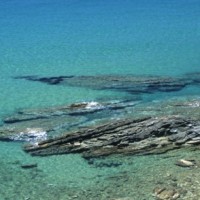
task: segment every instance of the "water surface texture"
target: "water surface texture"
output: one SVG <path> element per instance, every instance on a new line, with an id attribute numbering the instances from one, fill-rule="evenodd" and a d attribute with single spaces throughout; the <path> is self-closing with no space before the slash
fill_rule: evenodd
<path id="1" fill-rule="evenodd" d="M 50 85 L 35 81 L 29 81 L 22 79 L 17 79 L 13 77 L 36 75 L 40 77 L 65 76 L 128 75 L 145 76 L 162 76 L 183 78 L 189 73 L 200 73 L 200 0 L 80 0 L 0 0 L 0 6 L 0 118 L 1 122 L 6 117 L 22 109 L 40 109 L 83 102 L 108 102 L 130 100 L 140 104 L 171 99 L 199 98 L 200 85 L 185 86 L 181 91 L 167 92 L 159 92 L 146 94 L 130 94 L 125 91 L 107 90 L 97 90 L 90 87 L 79 87 L 62 84 L 58 85 Z M 163 181 L 169 182 L 168 178 L 180 172 L 180 176 L 175 178 L 183 180 L 195 172 L 189 172 L 174 166 L 174 161 L 185 156 L 200 159 L 197 152 L 177 151 L 165 156 L 161 155 L 134 157 L 112 156 L 103 160 L 95 160 L 92 165 L 78 155 L 67 155 L 47 157 L 43 158 L 30 156 L 22 151 L 20 142 L 0 142 L 0 157 L 1 161 L 0 172 L 0 199 L 45 199 L 59 200 L 66 199 L 131 199 L 135 200 L 142 199 L 155 199 L 152 195 L 155 185 Z M 84 117 L 78 120 L 84 121 L 85 125 L 94 123 L 105 116 L 116 118 L 122 115 L 119 111 L 114 113 L 110 112 L 96 116 L 91 115 L 86 121 Z M 38 167 L 31 169 L 23 169 L 19 166 L 28 163 L 37 163 Z M 188 192 L 188 199 L 195 198 L 191 197 L 192 193 Z"/>

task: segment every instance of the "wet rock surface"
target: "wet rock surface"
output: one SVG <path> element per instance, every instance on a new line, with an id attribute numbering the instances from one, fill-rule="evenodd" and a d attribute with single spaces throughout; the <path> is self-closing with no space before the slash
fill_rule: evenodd
<path id="1" fill-rule="evenodd" d="M 48 182 L 44 173 L 46 169 L 42 163 L 33 161 L 25 162 L 29 165 L 38 163 L 38 167 L 34 167 L 29 170 L 25 170 L 21 168 L 23 162 L 10 165 L 5 163 L 8 172 L 2 173 L 1 182 L 7 183 L 7 186 L 3 184 L 0 193 L 3 195 L 7 188 L 12 187 L 16 190 L 16 196 L 8 198 L 13 199 L 19 198 L 26 199 L 33 198 L 37 199 L 38 197 L 33 191 L 39 191 L 39 197 L 43 199 L 55 198 L 63 199 L 120 199 L 174 199 L 199 200 L 200 196 L 199 169 L 200 165 L 199 161 L 200 127 L 200 101 L 196 100 L 180 101 L 176 99 L 175 101 L 149 103 L 145 105 L 135 105 L 135 103 L 130 101 L 117 102 L 116 104 L 89 103 L 78 103 L 67 106 L 53 108 L 29 110 L 22 110 L 4 120 L 4 124 L 0 129 L 0 140 L 11 140 L 34 141 L 34 145 L 30 144 L 23 149 L 33 155 L 46 156 L 55 154 L 76 153 L 80 153 L 86 158 L 85 162 L 89 164 L 89 174 L 93 168 L 99 169 L 98 173 L 87 182 L 91 182 L 95 180 L 93 185 L 83 188 L 77 186 L 81 179 L 76 182 L 68 182 L 62 185 L 56 184 L 59 182 Z M 182 89 L 189 85 L 195 85 L 200 83 L 199 74 L 187 74 L 188 80 L 178 79 L 184 84 L 177 87 L 174 85 L 165 87 L 163 83 L 159 84 L 155 83 L 148 88 L 144 83 L 140 83 L 134 87 L 127 80 L 127 84 L 120 80 L 116 80 L 121 83 L 117 86 L 114 81 L 108 81 L 107 77 L 103 80 L 102 87 L 97 87 L 88 82 L 92 80 L 88 78 L 78 79 L 81 77 L 57 77 L 43 78 L 33 77 L 34 81 L 38 81 L 53 85 L 57 85 L 64 84 L 77 87 L 87 87 L 93 89 L 108 89 L 120 91 L 125 91 L 133 94 L 177 91 Z M 66 164 L 67 160 L 63 162 L 65 155 L 63 157 L 59 156 L 52 156 L 45 159 L 61 158 L 58 162 L 52 161 L 55 172 L 54 177 L 58 172 L 59 166 L 64 166 L 61 171 L 67 169 Z M 87 123 L 103 117 L 113 118 L 113 120 L 105 120 L 103 124 L 98 125 Z M 9 185 L 11 182 L 8 175 L 13 173 L 18 175 L 15 186 Z M 113 169 L 115 173 L 105 176 L 99 172 L 107 171 Z M 125 156 L 123 155 L 153 154 L 151 153 L 160 154 L 146 156 Z M 120 119 L 119 113 L 125 113 L 126 119 Z M 87 180 L 87 176 L 83 176 L 83 180 L 84 186 Z M 186 166 L 175 165 L 180 162 L 188 165 Z M 24 185 L 28 185 L 26 193 L 23 191 Z M 56 133 L 64 135 L 55 138 Z M 80 127 L 75 132 L 73 127 Z M 32 178 L 36 183 L 33 188 Z M 41 159 L 36 157 L 30 157 L 33 159 Z M 39 139 L 40 133 L 44 133 Z M 183 151 L 187 152 L 183 157 Z M 148 158 L 156 158 L 149 161 Z M 128 159 L 126 162 L 126 168 L 124 159 Z M 48 172 L 52 177 L 52 171 Z M 99 79 L 97 84 L 102 83 Z M 22 78 L 28 79 L 31 77 L 24 77 Z M 51 134 L 53 138 L 48 139 Z M 133 115 L 137 114 L 137 118 Z M 112 159 L 116 156 L 116 160 Z"/>
<path id="2" fill-rule="evenodd" d="M 27 141 L 31 144 L 25 146 L 23 149 L 33 155 L 45 156 L 57 154 L 80 153 L 84 157 L 88 159 L 95 157 L 104 156 L 114 154 L 158 154 L 167 152 L 167 151 L 183 147 L 192 147 L 199 150 L 200 138 L 200 100 L 194 98 L 194 100 L 154 102 L 146 104 L 141 104 L 135 101 L 130 100 L 106 102 L 87 102 L 75 103 L 70 105 L 43 109 L 21 110 L 11 116 L 4 119 L 4 124 L 0 128 L 0 140 L 9 141 L 15 140 L 20 141 Z M 97 123 L 93 122 L 97 119 Z M 137 118 L 135 115 L 137 112 Z"/>
<path id="3" fill-rule="evenodd" d="M 114 154 L 139 154 L 162 153 L 170 150 L 187 146 L 194 146 L 190 142 L 199 138 L 200 132 L 196 130 L 200 127 L 199 121 L 197 121 L 179 116 L 164 116 L 162 117 L 149 117 L 138 119 L 125 119 L 107 123 L 99 126 L 85 128 L 80 130 L 68 133 L 62 136 L 51 139 L 41 142 L 36 145 L 28 145 L 24 147 L 25 151 L 33 155 L 37 155 L 42 156 L 69 153 L 81 153 L 86 158 L 96 157 Z"/>

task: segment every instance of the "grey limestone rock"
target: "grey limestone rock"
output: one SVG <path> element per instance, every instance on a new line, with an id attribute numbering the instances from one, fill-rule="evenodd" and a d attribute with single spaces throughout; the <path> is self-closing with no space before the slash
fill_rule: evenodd
<path id="1" fill-rule="evenodd" d="M 120 154 L 139 154 L 160 153 L 177 148 L 180 148 L 184 142 L 179 145 L 178 140 L 188 138 L 184 141 L 192 141 L 198 135 L 193 134 L 191 138 L 191 126 L 193 128 L 198 125 L 199 122 L 179 116 L 164 116 L 162 117 L 150 117 L 135 119 L 125 119 L 107 123 L 99 126 L 86 128 L 65 134 L 65 135 L 41 142 L 37 146 L 31 145 L 24 146 L 25 151 L 33 155 L 45 156 L 48 155 L 70 153 L 81 153 L 86 158 L 102 156 L 119 153 Z M 176 127 L 176 133 L 173 131 Z M 183 129 L 185 133 L 181 133 Z M 191 124 L 190 128 L 188 124 Z"/>

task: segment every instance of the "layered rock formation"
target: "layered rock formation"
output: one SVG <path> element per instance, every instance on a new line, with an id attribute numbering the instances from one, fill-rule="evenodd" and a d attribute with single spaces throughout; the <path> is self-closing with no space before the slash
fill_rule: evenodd
<path id="1" fill-rule="evenodd" d="M 138 154 L 161 153 L 169 150 L 186 146 L 192 146 L 200 143 L 200 123 L 197 121 L 179 116 L 166 116 L 157 118 L 153 117 L 138 119 L 125 119 L 107 123 L 103 125 L 81 129 L 77 131 L 71 132 L 59 137 L 41 142 L 36 145 L 25 145 L 24 150 L 32 155 L 44 156 L 49 155 L 69 153 L 81 153 L 86 158 L 96 157 L 119 153 L 120 154 Z"/>
<path id="2" fill-rule="evenodd" d="M 23 149 L 33 155 L 45 156 L 48 155 L 70 153 L 80 153 L 86 158 L 102 156 L 118 153 L 119 154 L 138 154 L 161 153 L 177 148 L 194 146 L 197 150 L 200 143 L 200 102 L 198 99 L 190 100 L 175 100 L 149 103 L 143 103 L 139 104 L 133 101 L 103 102 L 99 103 L 95 102 L 85 102 L 64 106 L 43 109 L 23 110 L 19 111 L 12 116 L 5 118 L 3 126 L 0 127 L 0 140 L 7 140 L 5 141 L 16 140 L 27 141 L 31 143 Z"/>
<path id="3" fill-rule="evenodd" d="M 0 130 L 0 139 L 12 139 L 16 132 L 20 135 L 19 141 L 36 130 L 40 130 L 48 136 L 40 140 L 33 144 L 25 146 L 24 150 L 34 155 L 38 155 L 43 156 L 48 155 L 70 153 L 80 153 L 85 157 L 94 157 L 108 155 L 116 153 L 130 154 L 159 153 L 172 149 L 184 146 L 193 146 L 200 143 L 200 118 L 199 114 L 200 110 L 200 101 L 179 101 L 152 103 L 145 103 L 135 106 L 135 102 L 124 99 L 123 101 L 114 103 L 109 102 L 99 103 L 95 102 L 75 104 L 58 108 L 51 108 L 34 111 L 20 111 L 14 115 L 4 120 L 4 125 Z M 88 76 L 69 76 L 47 77 L 28 76 L 14 77 L 17 79 L 23 79 L 31 81 L 37 81 L 51 85 L 57 85 L 61 84 L 73 87 L 83 87 L 98 90 L 111 90 L 121 92 L 127 92 L 136 96 L 142 94 L 151 94 L 157 92 L 169 92 L 181 90 L 190 85 L 199 85 L 200 81 L 200 73 L 188 74 L 181 77 L 137 76 L 130 75 L 126 76 L 112 75 Z M 100 123 L 95 123 L 96 118 L 102 121 Z M 87 127 L 82 130 L 81 124 Z M 73 130 L 72 127 L 78 127 L 78 130 Z M 52 133 L 53 138 L 48 137 Z M 91 125 L 92 123 L 102 125 Z M 115 118 L 111 121 L 109 118 Z M 104 122 L 108 119 L 108 123 Z"/>

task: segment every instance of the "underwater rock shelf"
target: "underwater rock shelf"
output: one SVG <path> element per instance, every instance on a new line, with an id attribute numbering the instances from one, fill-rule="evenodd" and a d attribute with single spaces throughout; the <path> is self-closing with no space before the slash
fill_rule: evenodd
<path id="1" fill-rule="evenodd" d="M 60 85 L 60 84 L 69 86 L 74 87 L 83 87 L 98 90 L 110 90 L 126 92 L 133 94 L 155 93 L 156 92 L 168 92 L 179 91 L 183 89 L 189 85 L 196 85 L 200 83 L 200 73 L 195 73 L 193 74 L 187 74 L 180 78 L 176 77 L 150 76 L 139 76 L 129 75 L 125 76 L 115 75 L 110 75 L 88 76 L 65 76 L 49 77 L 27 76 L 23 76 L 13 77 L 16 79 L 24 79 L 30 81 L 35 81 L 45 83 L 51 85 Z"/>
<path id="2" fill-rule="evenodd" d="M 171 116 L 155 117 L 148 117 L 137 119 L 127 119 L 119 120 L 94 127 L 83 128 L 77 131 L 69 132 L 62 136 L 57 137 L 41 142 L 36 145 L 31 144 L 24 146 L 24 150 L 35 156 L 46 156 L 58 154 L 81 153 L 84 158 L 89 158 L 102 156 L 106 156 L 112 154 L 140 154 L 163 153 L 169 150 L 190 146 L 196 146 L 197 149 L 200 142 L 200 121 L 180 116 Z"/>
<path id="3" fill-rule="evenodd" d="M 0 140 L 6 141 L 10 141 L 15 140 L 22 141 L 37 142 L 46 139 L 50 135 L 54 136 L 65 132 L 83 125 L 87 123 L 93 122 L 96 120 L 101 120 L 105 118 L 112 117 L 116 113 L 119 115 L 123 113 L 126 109 L 134 107 L 138 103 L 135 101 L 123 100 L 125 101 L 121 101 L 101 102 L 102 103 L 94 102 L 86 102 L 76 103 L 69 105 L 57 107 L 53 107 L 41 109 L 32 109 L 22 110 L 18 111 L 11 116 L 7 117 L 3 120 L 4 124 L 0 128 Z"/>

